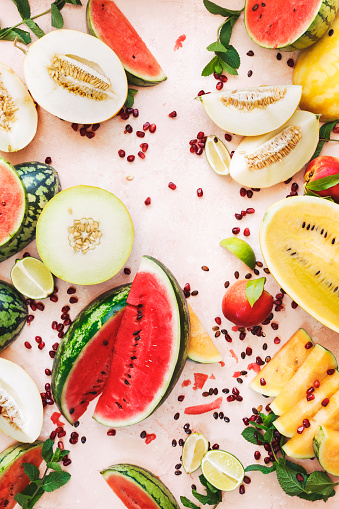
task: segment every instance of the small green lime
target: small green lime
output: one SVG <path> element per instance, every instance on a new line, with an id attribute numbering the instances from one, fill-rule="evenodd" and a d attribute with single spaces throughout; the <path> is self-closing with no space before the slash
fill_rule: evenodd
<path id="1" fill-rule="evenodd" d="M 254 252 L 250 245 L 245 241 L 239 238 L 234 237 L 223 239 L 219 244 L 224 247 L 234 254 L 242 261 L 251 269 L 254 270 L 256 262 L 256 260 Z"/>
<path id="2" fill-rule="evenodd" d="M 209 164 L 216 174 L 220 175 L 228 175 L 231 158 L 229 153 L 226 147 L 220 139 L 214 135 L 207 136 L 205 147 L 205 152 L 206 158 Z"/>
<path id="3" fill-rule="evenodd" d="M 233 455 L 225 451 L 219 450 L 209 450 L 204 456 L 201 462 L 201 466 L 202 472 L 206 479 L 215 487 L 220 490 L 227 491 L 232 491 L 238 487 L 242 483 L 244 476 L 244 468 L 240 461 Z"/>
<path id="4" fill-rule="evenodd" d="M 52 275 L 48 268 L 44 265 L 42 261 L 32 257 L 26 257 L 16 261 L 15 265 L 12 268 L 10 276 L 14 287 L 22 294 L 32 299 L 44 299 L 53 292 L 54 286 L 54 280 Z"/>

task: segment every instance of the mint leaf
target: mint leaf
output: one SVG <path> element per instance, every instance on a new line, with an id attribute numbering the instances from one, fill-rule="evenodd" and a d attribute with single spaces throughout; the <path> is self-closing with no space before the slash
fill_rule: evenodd
<path id="1" fill-rule="evenodd" d="M 216 56 L 212 58 L 212 59 L 204 68 L 201 74 L 203 76 L 207 76 L 211 75 L 214 71 L 214 67 L 215 65 L 218 61 L 218 57 Z"/>
<path id="2" fill-rule="evenodd" d="M 329 493 L 333 490 L 333 487 L 339 484 L 339 483 L 333 483 L 327 473 L 323 471 L 315 471 L 310 474 L 307 480 L 305 489 L 310 492 L 318 494 Z"/>
<path id="3" fill-rule="evenodd" d="M 130 88 L 128 90 L 128 95 L 125 102 L 124 106 L 127 108 L 131 108 L 133 106 L 134 102 L 134 96 L 137 94 L 138 90 Z"/>
<path id="4" fill-rule="evenodd" d="M 81 0 L 65 0 L 66 2 L 67 3 L 75 5 L 82 5 Z"/>
<path id="5" fill-rule="evenodd" d="M 45 34 L 45 33 L 31 18 L 25 20 L 25 23 L 30 30 L 39 38 L 43 37 Z"/>
<path id="6" fill-rule="evenodd" d="M 41 497 L 44 493 L 44 490 L 41 488 L 39 488 L 39 489 L 36 493 L 33 498 L 32 497 L 28 504 L 27 509 L 32 509 L 36 503 Z"/>
<path id="7" fill-rule="evenodd" d="M 196 504 L 192 502 L 187 498 L 183 496 L 180 496 L 181 503 L 186 507 L 193 509 L 200 509 Z"/>
<path id="8" fill-rule="evenodd" d="M 221 64 L 224 71 L 229 74 L 234 75 L 238 75 L 238 73 L 236 69 L 231 66 L 226 62 L 225 61 L 224 56 L 228 54 L 226 53 L 218 53 L 219 59 L 220 64 Z"/>
<path id="9" fill-rule="evenodd" d="M 217 57 L 217 61 L 215 65 L 214 66 L 214 72 L 218 74 L 219 76 L 222 73 L 223 69 L 222 63 L 219 57 Z"/>
<path id="10" fill-rule="evenodd" d="M 257 440 L 258 433 L 255 428 L 251 427 L 247 427 L 242 431 L 241 435 L 242 435 L 244 439 L 253 444 L 258 445 L 258 438 Z"/>
<path id="11" fill-rule="evenodd" d="M 23 20 L 24 19 L 30 18 L 31 14 L 30 11 L 30 6 L 28 0 L 12 0 L 13 2 L 16 6 L 19 13 Z"/>
<path id="12" fill-rule="evenodd" d="M 63 22 L 63 17 L 59 9 L 55 3 L 52 3 L 51 8 L 51 22 L 52 26 L 59 29 L 63 28 L 64 20 Z"/>
<path id="13" fill-rule="evenodd" d="M 299 498 L 314 502 L 315 501 L 322 500 L 326 501 L 327 499 L 325 500 L 322 495 L 315 494 L 311 493 L 304 493 L 299 494 L 298 497 Z M 333 494 L 329 495 L 331 496 L 333 496 L 335 495 L 335 491 L 333 489 Z"/>
<path id="14" fill-rule="evenodd" d="M 273 428 L 270 428 L 264 433 L 263 437 L 263 441 L 269 443 L 273 440 L 273 436 L 274 432 Z"/>
<path id="15" fill-rule="evenodd" d="M 20 42 L 27 45 L 31 42 L 31 37 L 29 32 L 27 31 L 22 30 L 18 28 L 5 28 L 1 30 L 0 31 L 0 40 L 14 41 L 17 38 L 19 42 Z"/>
<path id="16" fill-rule="evenodd" d="M 266 277 L 262 277 L 262 278 L 250 280 L 247 282 L 245 291 L 247 299 L 251 307 L 252 307 L 262 294 L 264 289 L 264 285 L 266 281 Z"/>
<path id="17" fill-rule="evenodd" d="M 219 39 L 222 44 L 227 47 L 229 45 L 233 29 L 235 23 L 239 17 L 239 14 L 230 17 L 223 23 L 219 31 Z"/>
<path id="18" fill-rule="evenodd" d="M 43 482 L 42 487 L 45 492 L 52 492 L 66 484 L 69 480 L 71 476 L 69 473 L 64 471 L 60 472 L 53 471 L 46 476 Z"/>
<path id="19" fill-rule="evenodd" d="M 296 478 L 297 472 L 293 470 L 286 466 L 277 464 L 276 468 L 277 478 L 279 483 L 281 487 L 285 493 L 291 496 L 296 496 L 305 491 L 302 486 Z"/>
<path id="20" fill-rule="evenodd" d="M 40 473 L 38 468 L 33 464 L 29 463 L 22 463 L 22 466 L 23 464 L 25 474 L 27 475 L 30 481 L 35 481 L 39 479 L 39 477 Z"/>
<path id="21" fill-rule="evenodd" d="M 266 475 L 271 473 L 275 471 L 276 469 L 276 463 L 275 463 L 270 467 L 265 466 L 258 464 L 254 464 L 250 465 L 245 468 L 245 472 L 254 471 L 259 471 L 264 474 Z"/>
<path id="22" fill-rule="evenodd" d="M 53 455 L 53 451 L 54 441 L 49 438 L 44 442 L 42 450 L 42 457 L 45 461 L 46 462 L 50 461 Z M 59 450 L 60 452 L 60 449 L 56 449 Z"/>
<path id="23" fill-rule="evenodd" d="M 231 45 L 229 45 L 226 53 L 222 55 L 222 57 L 223 61 L 233 68 L 237 70 L 240 66 L 240 57 L 236 49 Z"/>
<path id="24" fill-rule="evenodd" d="M 266 415 L 263 413 L 261 413 L 259 414 L 263 422 L 263 424 L 269 428 L 277 418 L 277 414 L 276 416 L 272 410 L 268 415 Z M 275 430 L 275 427 L 272 428 Z"/>
<path id="25" fill-rule="evenodd" d="M 14 499 L 23 509 L 27 509 L 28 502 L 30 498 L 30 496 L 28 495 L 24 495 L 20 493 L 17 493 L 14 498 Z"/>
<path id="26" fill-rule="evenodd" d="M 239 11 L 227 9 L 220 6 L 208 0 L 203 0 L 204 5 L 207 10 L 211 13 L 216 15 L 220 15 L 224 17 L 228 17 L 233 15 L 236 14 L 240 15 L 240 14 L 243 10 L 243 9 Z"/>
<path id="27" fill-rule="evenodd" d="M 62 468 L 60 464 L 56 462 L 47 462 L 46 464 L 47 468 L 60 472 L 62 471 Z"/>
<path id="28" fill-rule="evenodd" d="M 300 465 L 295 463 L 288 460 L 286 460 L 285 463 L 285 465 L 289 467 L 291 469 L 307 477 L 307 472 L 304 467 L 303 467 Z"/>
<path id="29" fill-rule="evenodd" d="M 209 51 L 218 52 L 227 52 L 228 50 L 221 42 L 217 41 L 213 43 L 212 43 L 208 46 L 205 48 Z"/>
<path id="30" fill-rule="evenodd" d="M 201 483 L 207 490 L 207 491 L 211 491 L 212 493 L 216 493 L 219 491 L 218 488 L 217 488 L 210 484 L 208 480 L 207 480 L 203 474 L 202 473 L 199 477 L 199 479 Z"/>
<path id="31" fill-rule="evenodd" d="M 326 140 L 329 140 L 332 131 L 335 126 L 339 121 L 339 120 L 334 120 L 336 121 L 328 122 L 326 123 L 321 126 L 319 133 L 319 138 L 322 140 L 319 140 L 318 144 L 314 153 L 310 161 L 319 156 L 326 142 Z"/>
<path id="32" fill-rule="evenodd" d="M 315 191 L 319 191 L 326 190 L 338 184 L 339 182 L 339 172 L 338 174 L 332 175 L 310 182 L 305 186 L 308 190 Z"/>

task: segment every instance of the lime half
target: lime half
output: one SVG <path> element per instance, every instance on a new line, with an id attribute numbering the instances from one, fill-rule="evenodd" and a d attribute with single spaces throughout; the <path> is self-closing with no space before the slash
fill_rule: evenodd
<path id="1" fill-rule="evenodd" d="M 182 458 L 182 463 L 186 473 L 190 474 L 199 468 L 203 457 L 208 450 L 209 443 L 205 436 L 199 433 L 193 433 L 187 438 L 183 447 Z"/>
<path id="2" fill-rule="evenodd" d="M 254 270 L 256 262 L 255 254 L 251 246 L 245 241 L 239 238 L 235 237 L 230 237 L 232 238 L 227 238 L 221 241 L 220 245 L 224 247 L 234 254 L 251 269 Z"/>
<path id="3" fill-rule="evenodd" d="M 54 280 L 52 275 L 48 268 L 38 259 L 31 257 L 25 257 L 25 258 L 18 260 L 13 267 L 11 271 L 11 279 L 14 286 L 20 293 L 32 299 L 44 299 L 53 292 L 54 286 Z"/>
<path id="4" fill-rule="evenodd" d="M 231 158 L 229 153 L 226 147 L 220 139 L 214 135 L 212 135 L 207 137 L 205 147 L 205 152 L 206 158 L 209 164 L 216 174 L 220 175 L 228 175 Z"/>
<path id="5" fill-rule="evenodd" d="M 215 487 L 224 491 L 231 491 L 237 488 L 242 483 L 244 476 L 244 470 L 243 466 L 235 456 L 225 451 L 217 450 L 211 450 L 205 454 L 201 462 L 201 466 L 202 472 L 206 479 Z"/>

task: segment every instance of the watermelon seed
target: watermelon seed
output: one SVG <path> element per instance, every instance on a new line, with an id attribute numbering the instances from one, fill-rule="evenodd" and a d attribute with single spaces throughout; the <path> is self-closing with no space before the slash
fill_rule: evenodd
<path id="1" fill-rule="evenodd" d="M 103 343 L 104 346 L 107 346 L 108 345 L 108 341 L 106 340 L 104 340 Z"/>
<path id="2" fill-rule="evenodd" d="M 137 335 L 142 331 L 140 330 L 133 332 L 133 335 Z"/>
<path id="3" fill-rule="evenodd" d="M 127 381 L 129 380 L 126 380 L 125 378 L 124 383 L 129 386 L 131 384 Z"/>
<path id="4" fill-rule="evenodd" d="M 181 415 L 177 412 L 174 416 L 174 420 L 178 420 L 180 416 Z"/>
<path id="5" fill-rule="evenodd" d="M 142 431 L 140 434 L 140 438 L 144 439 L 146 436 L 146 431 Z"/>
<path id="6" fill-rule="evenodd" d="M 70 411 L 71 416 L 74 412 L 74 408 L 71 408 Z"/>
<path id="7" fill-rule="evenodd" d="M 123 408 L 119 402 L 115 402 L 119 409 L 122 409 Z"/>

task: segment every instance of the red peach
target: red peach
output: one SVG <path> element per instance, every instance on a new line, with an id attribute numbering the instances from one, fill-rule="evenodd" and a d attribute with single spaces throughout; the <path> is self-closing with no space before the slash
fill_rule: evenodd
<path id="1" fill-rule="evenodd" d="M 335 157 L 329 156 L 319 156 L 311 161 L 308 165 L 305 173 L 304 180 L 305 184 L 315 181 L 319 179 L 327 177 L 331 175 L 335 175 L 339 173 L 339 159 Z M 336 184 L 328 189 L 320 191 L 311 191 L 322 197 L 330 196 L 336 203 L 339 203 L 339 184 Z"/>
<path id="2" fill-rule="evenodd" d="M 222 311 L 225 317 L 236 325 L 244 327 L 249 327 L 259 324 L 267 318 L 271 312 L 273 305 L 273 297 L 265 290 L 255 303 L 252 308 L 246 296 L 246 286 L 249 280 L 239 280 L 232 284 L 228 289 L 223 298 L 222 305 Z"/>

